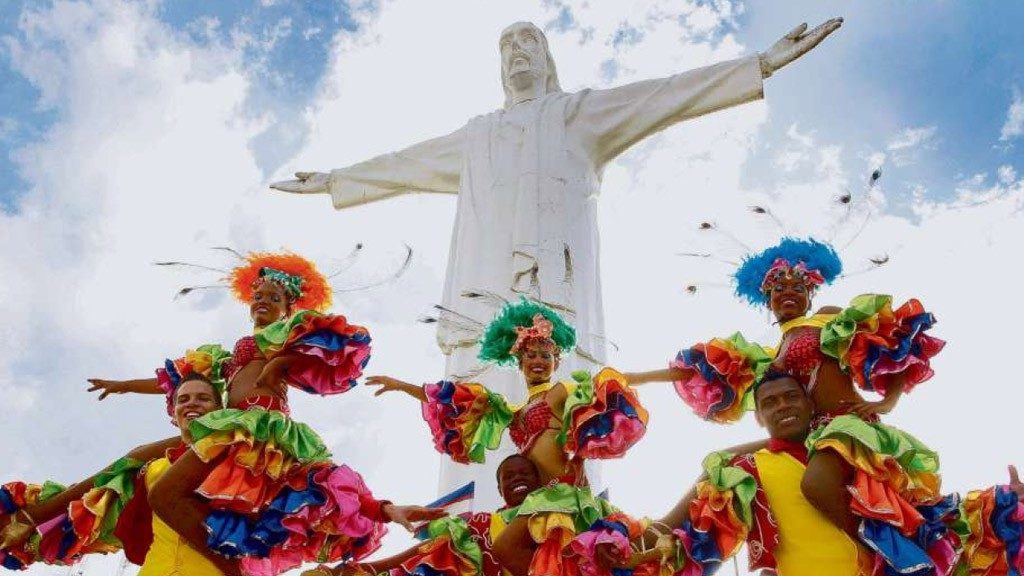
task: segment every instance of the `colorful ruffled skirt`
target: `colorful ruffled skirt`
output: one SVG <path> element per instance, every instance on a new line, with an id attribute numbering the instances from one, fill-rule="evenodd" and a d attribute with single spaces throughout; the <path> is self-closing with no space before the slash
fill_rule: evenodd
<path id="1" fill-rule="evenodd" d="M 900 574 L 951 574 L 961 555 L 960 514 L 960 498 L 956 495 L 943 496 L 940 491 L 939 464 L 938 455 L 910 434 L 879 422 L 870 422 L 849 413 L 835 417 L 815 429 L 806 441 L 812 457 L 816 451 L 832 450 L 854 469 L 853 479 L 848 488 L 851 495 L 851 511 L 861 518 L 860 536 L 863 542 L 876 553 L 880 570 L 884 565 Z"/>
<path id="2" fill-rule="evenodd" d="M 425 541 L 417 550 L 415 554 L 404 562 L 401 566 L 390 571 L 391 576 L 476 576 L 481 574 L 483 569 L 483 551 L 481 543 L 477 541 L 465 519 L 455 516 L 432 521 L 426 528 Z"/>
<path id="3" fill-rule="evenodd" d="M 0 548 L 0 566 L 14 570 L 22 569 L 35 562 L 58 565 L 69 565 L 78 562 L 84 554 L 116 552 L 123 546 L 116 532 L 121 514 L 135 493 L 135 479 L 143 463 L 125 456 L 96 476 L 93 487 L 80 500 L 72 501 L 66 512 L 35 527 L 26 526 L 32 532 L 11 546 Z M 0 513 L 14 513 L 25 507 L 42 503 L 63 491 L 63 486 L 49 482 L 41 486 L 14 482 L 0 487 Z"/>
<path id="4" fill-rule="evenodd" d="M 559 483 L 536 490 L 527 496 L 521 505 L 504 512 L 509 518 L 524 517 L 528 519 L 529 533 L 538 546 L 530 566 L 530 576 L 574 576 L 579 574 L 579 567 L 571 546 L 577 536 L 590 530 L 619 511 L 603 498 L 593 495 L 589 486 L 578 487 L 563 483 Z"/>
<path id="5" fill-rule="evenodd" d="M 331 562 L 363 558 L 378 548 L 386 529 L 379 516 L 379 505 L 359 475 L 347 466 L 332 464 L 328 450 L 316 433 L 306 425 L 292 420 L 281 411 L 256 408 L 248 410 L 226 409 L 210 413 L 193 422 L 190 429 L 194 440 L 193 450 L 205 462 L 220 460 L 196 491 L 209 500 L 212 510 L 205 522 L 209 532 L 208 547 L 226 557 L 239 559 L 246 573 L 256 576 L 276 575 L 307 562 Z"/>

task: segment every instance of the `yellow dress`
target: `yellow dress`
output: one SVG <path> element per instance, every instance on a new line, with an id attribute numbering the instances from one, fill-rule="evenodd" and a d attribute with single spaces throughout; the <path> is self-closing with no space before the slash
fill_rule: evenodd
<path id="1" fill-rule="evenodd" d="M 180 536 L 154 514 L 153 519 L 153 541 L 138 576 L 224 576 L 221 572 L 208 560 L 185 542 Z M 156 482 L 171 467 L 171 462 L 165 457 L 153 461 L 146 467 L 145 480 L 147 490 L 151 491 Z"/>
<path id="2" fill-rule="evenodd" d="M 869 559 L 847 535 L 836 527 L 823 516 L 804 498 L 800 486 L 805 469 L 805 465 L 786 452 L 773 452 L 763 449 L 754 454 L 757 468 L 772 514 L 778 523 L 779 545 L 775 553 L 778 575 L 783 576 L 855 576 L 864 573 L 865 562 L 870 567 Z"/>

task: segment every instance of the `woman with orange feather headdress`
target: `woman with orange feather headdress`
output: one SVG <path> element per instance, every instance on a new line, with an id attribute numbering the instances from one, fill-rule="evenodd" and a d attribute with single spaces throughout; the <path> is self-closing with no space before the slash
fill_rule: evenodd
<path id="1" fill-rule="evenodd" d="M 129 392 L 173 395 L 178 384 L 191 374 L 201 374 L 217 384 L 229 407 L 200 417 L 189 424 L 194 447 L 171 466 L 149 496 L 155 513 L 226 574 L 274 575 L 310 561 L 333 561 L 364 557 L 379 546 L 386 521 L 408 522 L 436 517 L 439 513 L 419 507 L 397 506 L 375 499 L 358 474 L 346 466 L 334 464 L 326 447 L 311 427 L 291 419 L 287 399 L 288 386 L 321 395 L 339 394 L 353 388 L 370 356 L 370 336 L 365 328 L 349 323 L 344 316 L 322 313 L 330 306 L 332 291 L 327 280 L 310 261 L 291 253 L 251 253 L 225 278 L 235 297 L 248 305 L 255 332 L 236 341 L 232 354 L 217 345 L 203 345 L 187 351 L 182 358 L 167 361 L 154 378 L 125 381 L 93 380 L 93 390 L 103 390 L 103 394 Z M 83 534 L 78 518 L 56 523 L 44 521 L 61 515 L 61 508 L 82 511 L 79 499 L 86 491 L 70 490 L 34 506 L 20 505 L 20 528 L 33 525 L 37 529 L 6 538 L 0 556 L 17 569 L 34 560 L 68 564 L 89 551 L 112 551 L 131 530 L 118 529 L 119 514 L 131 498 L 131 491 L 112 491 L 107 499 L 117 504 L 102 510 L 85 505 L 84 509 L 102 515 L 88 524 L 99 528 Z M 164 445 L 157 443 L 134 453 L 133 467 L 118 466 L 120 485 L 130 485 L 142 462 L 162 455 Z M 102 480 L 113 485 L 108 474 Z M 105 544 L 101 550 L 93 542 Z"/>

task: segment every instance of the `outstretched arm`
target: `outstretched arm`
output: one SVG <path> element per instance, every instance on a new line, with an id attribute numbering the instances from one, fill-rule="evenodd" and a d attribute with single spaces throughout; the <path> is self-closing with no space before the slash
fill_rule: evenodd
<path id="1" fill-rule="evenodd" d="M 609 89 L 580 91 L 575 107 L 570 109 L 568 122 L 573 132 L 579 135 L 598 167 L 602 166 L 641 140 L 674 124 L 720 110 L 763 98 L 763 79 L 812 49 L 842 24 L 842 19 L 831 19 L 808 33 L 806 23 L 799 26 L 762 53 L 685 72 L 665 78 L 647 80 Z"/>
<path id="2" fill-rule="evenodd" d="M 677 368 L 669 368 L 665 369 L 633 373 L 624 373 L 630 385 L 637 386 L 654 382 L 671 382 L 682 379 L 685 375 L 683 371 Z"/>
<path id="3" fill-rule="evenodd" d="M 164 392 L 159 386 L 157 378 L 153 378 L 126 380 L 110 380 L 91 378 L 87 380 L 90 384 L 87 392 L 101 392 L 97 400 L 103 400 L 108 396 L 112 394 L 134 393 L 145 394 L 164 394 Z"/>
<path id="4" fill-rule="evenodd" d="M 387 154 L 344 168 L 334 170 L 329 173 L 297 172 L 295 180 L 272 183 L 271 188 L 286 192 L 305 194 L 326 193 L 332 195 L 334 208 L 339 209 L 364 204 L 411 192 L 426 192 L 454 194 L 458 192 L 463 153 L 465 127 L 447 135 L 422 142 L 401 151 Z"/>
<path id="5" fill-rule="evenodd" d="M 422 386 L 418 386 L 386 376 L 369 376 L 365 383 L 367 386 L 376 387 L 374 394 L 375 397 L 390 392 L 395 391 L 404 393 L 412 397 L 421 402 L 427 402 L 427 397 Z"/>

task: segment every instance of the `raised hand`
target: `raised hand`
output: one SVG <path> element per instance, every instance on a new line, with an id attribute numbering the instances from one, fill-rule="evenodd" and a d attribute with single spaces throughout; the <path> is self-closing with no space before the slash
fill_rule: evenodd
<path id="1" fill-rule="evenodd" d="M 425 395 L 421 387 L 386 376 L 376 375 L 368 377 L 365 383 L 368 386 L 377 388 L 374 393 L 375 397 L 380 396 L 385 393 L 394 391 L 403 392 L 421 401 L 426 399 Z"/>
<path id="2" fill-rule="evenodd" d="M 1019 477 L 1017 469 L 1014 465 L 1009 465 L 1008 470 L 1010 478 L 1009 489 L 1017 495 L 1019 501 L 1024 502 L 1024 483 L 1022 483 Z"/>
<path id="3" fill-rule="evenodd" d="M 418 523 L 438 519 L 447 515 L 446 510 L 439 508 L 429 508 L 421 506 L 404 506 L 391 504 L 387 504 L 384 509 L 385 516 L 392 522 L 398 523 L 404 527 L 410 532 L 414 532 L 414 523 Z"/>
<path id="4" fill-rule="evenodd" d="M 852 404 L 849 409 L 850 413 L 855 415 L 863 419 L 867 419 L 871 417 L 880 415 L 887 414 L 895 407 L 895 402 L 888 399 L 884 399 L 879 401 L 863 401 Z"/>
<path id="5" fill-rule="evenodd" d="M 97 399 L 101 401 L 111 394 L 122 394 L 128 391 L 125 381 L 117 381 L 91 378 L 86 380 L 91 384 L 86 392 L 92 392 L 101 391 Z"/>
<path id="6" fill-rule="evenodd" d="M 306 194 L 329 193 L 329 174 L 316 172 L 295 172 L 296 179 L 277 182 L 270 184 L 271 188 L 289 193 Z"/>
<path id="7" fill-rule="evenodd" d="M 807 23 L 802 23 L 765 51 L 760 56 L 763 77 L 767 78 L 776 71 L 813 49 L 829 35 L 841 27 L 843 18 L 833 18 L 807 32 Z"/>

